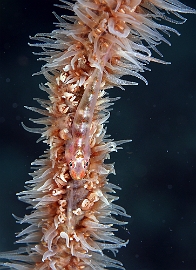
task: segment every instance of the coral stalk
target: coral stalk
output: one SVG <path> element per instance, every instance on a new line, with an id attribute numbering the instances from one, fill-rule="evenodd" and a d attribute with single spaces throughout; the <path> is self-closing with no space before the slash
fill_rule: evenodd
<path id="1" fill-rule="evenodd" d="M 46 84 L 40 85 L 40 89 L 46 92 L 50 96 L 48 100 L 36 99 L 43 109 L 26 107 L 42 115 L 40 119 L 31 119 L 34 123 L 44 125 L 40 128 L 28 128 L 23 125 L 27 131 L 41 134 L 41 140 L 48 145 L 48 150 L 37 160 L 32 163 L 36 171 L 31 173 L 32 179 L 26 182 L 27 190 L 18 194 L 19 199 L 30 205 L 32 213 L 17 221 L 22 224 L 26 223 L 30 225 L 17 235 L 19 244 L 24 246 L 15 251 L 1 253 L 0 257 L 7 261 L 1 264 L 3 268 L 27 270 L 95 269 L 99 270 L 111 268 L 124 269 L 122 263 L 105 255 L 104 251 L 109 250 L 115 255 L 119 249 L 129 243 L 113 235 L 116 230 L 115 225 L 123 225 L 127 222 L 117 220 L 115 216 L 129 217 L 124 209 L 114 203 L 118 198 L 114 193 L 119 187 L 109 182 L 107 178 L 110 173 L 115 173 L 113 164 L 105 163 L 105 159 L 110 159 L 110 153 L 120 149 L 120 145 L 131 140 L 114 141 L 106 134 L 105 123 L 110 115 L 109 108 L 117 98 L 109 98 L 106 90 L 115 86 L 124 89 L 122 85 L 134 85 L 138 84 L 119 78 L 125 75 L 131 75 L 147 82 L 141 73 L 149 69 L 145 66 L 150 62 L 167 63 L 152 56 L 152 50 L 161 55 L 156 46 L 162 42 L 170 44 L 161 32 L 169 36 L 169 32 L 179 33 L 171 27 L 159 24 L 162 19 L 174 23 L 181 23 L 186 20 L 178 13 L 194 13 L 196 11 L 175 0 L 79 0 L 73 3 L 61 0 L 63 4 L 55 6 L 75 12 L 73 16 L 61 15 L 54 14 L 58 21 L 56 30 L 49 34 L 38 34 L 30 38 L 39 42 L 31 46 L 41 47 L 44 52 L 38 53 L 46 63 L 37 74 L 43 74 L 47 80 Z M 170 14 L 178 17 L 179 21 L 169 17 Z"/>

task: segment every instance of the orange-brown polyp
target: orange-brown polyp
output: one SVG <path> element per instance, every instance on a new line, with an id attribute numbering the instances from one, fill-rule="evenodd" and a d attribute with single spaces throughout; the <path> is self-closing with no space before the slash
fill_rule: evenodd
<path id="1" fill-rule="evenodd" d="M 7 268 L 21 270 L 101 270 L 110 268 L 124 269 L 122 263 L 105 255 L 105 250 L 112 251 L 115 256 L 119 248 L 126 246 L 128 241 L 122 240 L 114 235 L 116 225 L 123 225 L 127 222 L 117 220 L 114 216 L 128 217 L 124 209 L 113 202 L 119 198 L 113 194 L 119 187 L 110 183 L 107 178 L 109 174 L 115 172 L 112 164 L 104 164 L 105 159 L 110 159 L 110 153 L 118 150 L 120 145 L 131 140 L 125 140 L 116 142 L 106 136 L 106 130 L 104 126 L 110 115 L 108 108 L 117 98 L 109 98 L 105 90 L 117 86 L 124 90 L 123 85 L 136 85 L 137 83 L 119 79 L 124 75 L 134 76 L 142 80 L 147 84 L 146 80 L 140 73 L 147 69 L 146 65 L 151 61 L 166 63 L 151 56 L 151 49 L 160 54 L 156 46 L 162 42 L 169 43 L 160 32 L 166 33 L 172 31 L 178 34 L 173 28 L 159 24 L 161 19 L 171 21 L 168 14 L 177 15 L 177 12 L 194 13 L 196 11 L 175 0 L 81 0 L 71 3 L 61 0 L 64 5 L 58 6 L 73 10 L 76 16 L 61 16 L 55 15 L 58 20 L 57 29 L 49 34 L 37 34 L 33 39 L 40 41 L 32 46 L 41 47 L 44 51 L 38 54 L 43 56 L 46 63 L 38 74 L 43 74 L 47 80 L 46 84 L 39 87 L 48 93 L 49 100 L 36 99 L 44 109 L 28 108 L 39 113 L 45 117 L 31 120 L 35 123 L 45 125 L 41 128 L 25 128 L 29 131 L 41 134 L 41 140 L 48 145 L 48 150 L 37 160 L 32 163 L 36 170 L 31 174 L 32 179 L 26 182 L 27 190 L 19 193 L 19 199 L 29 204 L 32 208 L 32 213 L 19 220 L 21 224 L 28 222 L 29 226 L 17 235 L 19 243 L 24 246 L 17 250 L 0 254 L 0 257 L 8 262 L 1 263 L 3 269 Z"/>

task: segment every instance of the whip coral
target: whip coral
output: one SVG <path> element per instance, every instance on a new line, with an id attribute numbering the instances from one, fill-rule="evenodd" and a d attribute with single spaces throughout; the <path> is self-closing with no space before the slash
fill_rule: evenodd
<path id="1" fill-rule="evenodd" d="M 181 23 L 186 20 L 178 13 L 195 13 L 195 11 L 176 0 L 78 0 L 73 3 L 61 0 L 63 4 L 55 6 L 73 11 L 75 15 L 67 15 L 59 16 L 55 13 L 57 29 L 48 34 L 42 33 L 30 38 L 39 42 L 30 46 L 42 47 L 43 51 L 38 53 L 46 63 L 37 74 L 43 74 L 47 80 L 46 84 L 39 85 L 41 89 L 50 95 L 48 100 L 36 99 L 43 109 L 26 107 L 31 110 L 40 113 L 43 117 L 31 121 L 45 126 L 40 128 L 29 128 L 23 125 L 26 130 L 41 134 L 41 140 L 48 145 L 48 150 L 37 160 L 32 163 L 36 171 L 31 173 L 32 179 L 26 182 L 27 187 L 25 191 L 18 193 L 19 199 L 30 205 L 32 212 L 21 219 L 17 218 L 19 223 L 30 225 L 17 235 L 17 243 L 23 244 L 18 250 L 9 252 L 1 253 L 0 257 L 7 261 L 1 264 L 2 269 L 7 268 L 25 270 L 34 269 L 39 270 L 50 269 L 54 270 L 69 269 L 102 269 L 113 268 L 124 269 L 120 262 L 105 255 L 104 250 L 110 250 L 115 255 L 119 249 L 129 243 L 113 235 L 116 230 L 115 225 L 123 225 L 127 222 L 117 220 L 115 216 L 129 217 L 123 208 L 113 203 L 119 198 L 113 194 L 119 187 L 109 182 L 107 178 L 110 173 L 115 173 L 113 164 L 104 163 L 105 159 L 110 159 L 110 153 L 121 148 L 120 145 L 131 140 L 114 141 L 106 134 L 105 123 L 110 115 L 109 108 L 117 98 L 109 98 L 106 90 L 115 86 L 124 89 L 122 85 L 134 85 L 138 84 L 120 78 L 124 75 L 131 75 L 147 82 L 141 73 L 149 69 L 145 66 L 150 62 L 167 63 L 152 56 L 152 50 L 161 55 L 156 46 L 163 42 L 170 44 L 163 34 L 169 35 L 169 31 L 179 34 L 174 28 L 160 24 L 161 19 L 174 23 Z M 179 20 L 173 19 L 175 14 Z"/>

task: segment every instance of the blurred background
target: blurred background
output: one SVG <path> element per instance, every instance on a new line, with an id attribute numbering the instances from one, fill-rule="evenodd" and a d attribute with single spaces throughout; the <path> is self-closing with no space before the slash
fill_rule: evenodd
<path id="1" fill-rule="evenodd" d="M 122 187 L 122 191 L 118 192 L 119 198 L 118 204 L 124 207 L 132 217 L 127 226 L 119 228 L 119 236 L 130 240 L 127 247 L 121 249 L 118 255 L 118 259 L 123 262 L 126 270 L 196 270 L 196 15 L 184 15 L 188 20 L 184 25 L 171 25 L 181 33 L 181 37 L 171 34 L 170 41 L 173 47 L 163 44 L 158 47 L 164 56 L 164 60 L 171 61 L 172 65 L 150 64 L 151 72 L 146 71 L 145 76 L 149 83 L 148 87 L 141 81 L 138 86 L 126 87 L 126 91 L 115 89 L 108 90 L 111 97 L 120 96 L 120 100 L 115 103 L 108 126 L 108 132 L 115 140 L 126 139 L 133 139 L 131 143 L 124 145 L 124 149 L 112 154 L 111 161 L 115 162 L 117 175 L 109 177 L 112 182 Z M 14 250 L 15 232 L 21 231 L 21 226 L 15 223 L 12 213 L 21 217 L 26 213 L 26 205 L 18 201 L 15 193 L 24 190 L 24 182 L 29 179 L 30 163 L 41 155 L 46 147 L 43 143 L 35 144 L 39 136 L 25 131 L 21 125 L 21 121 L 32 128 L 33 124 L 27 119 L 39 117 L 38 115 L 25 109 L 24 105 L 37 106 L 34 97 L 47 98 L 46 94 L 39 90 L 38 84 L 46 80 L 41 76 L 30 76 L 35 72 L 39 71 L 42 63 L 36 61 L 36 56 L 32 55 L 34 48 L 28 47 L 29 37 L 41 32 L 51 32 L 55 27 L 52 22 L 56 21 L 51 12 L 55 10 L 60 15 L 64 11 L 52 5 L 58 1 L 50 0 L 32 1 L 16 0 L 0 0 L 0 185 L 0 251 Z M 184 3 L 196 9 L 196 0 L 183 0 Z"/>

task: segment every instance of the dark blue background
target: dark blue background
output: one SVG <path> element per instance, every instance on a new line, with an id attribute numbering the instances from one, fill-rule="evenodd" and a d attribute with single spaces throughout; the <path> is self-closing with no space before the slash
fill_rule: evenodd
<path id="1" fill-rule="evenodd" d="M 126 91 L 113 89 L 109 90 L 110 96 L 121 96 L 121 100 L 116 102 L 108 126 L 108 131 L 115 140 L 132 138 L 132 143 L 124 145 L 124 149 L 111 155 L 116 164 L 116 176 L 111 176 L 111 180 L 122 187 L 122 191 L 118 194 L 120 198 L 118 203 L 123 206 L 132 217 L 127 228 L 120 228 L 120 236 L 125 239 L 129 238 L 130 242 L 126 249 L 122 248 L 118 256 L 128 270 L 196 270 L 196 92 L 196 15 L 185 15 L 189 20 L 183 25 L 172 25 L 183 34 L 179 38 L 173 33 L 171 37 L 172 47 L 165 45 L 159 46 L 159 50 L 163 53 L 165 61 L 171 61 L 172 65 L 149 64 L 152 71 L 144 73 L 150 85 L 145 86 L 143 82 L 139 82 L 139 86 L 126 87 Z M 30 163 L 36 158 L 43 153 L 46 146 L 41 143 L 36 144 L 37 135 L 26 132 L 21 125 L 21 120 L 28 126 L 34 126 L 28 121 L 29 117 L 37 118 L 37 115 L 24 109 L 24 105 L 37 106 L 34 97 L 44 97 L 44 93 L 38 89 L 38 84 L 45 81 L 42 76 L 31 77 L 31 74 L 40 70 L 41 63 L 36 61 L 36 57 L 32 55 L 33 49 L 28 46 L 29 35 L 34 35 L 39 32 L 51 32 L 54 28 L 52 11 L 62 14 L 62 11 L 52 5 L 59 2 L 51 0 L 29 1 L 1 0 L 0 5 L 0 249 L 4 251 L 17 248 L 13 245 L 15 232 L 20 231 L 22 227 L 16 223 L 11 213 L 22 216 L 26 213 L 26 205 L 18 201 L 15 193 L 24 190 L 24 182 L 29 179 Z M 186 4 L 196 8 L 195 0 L 183 0 Z"/>

